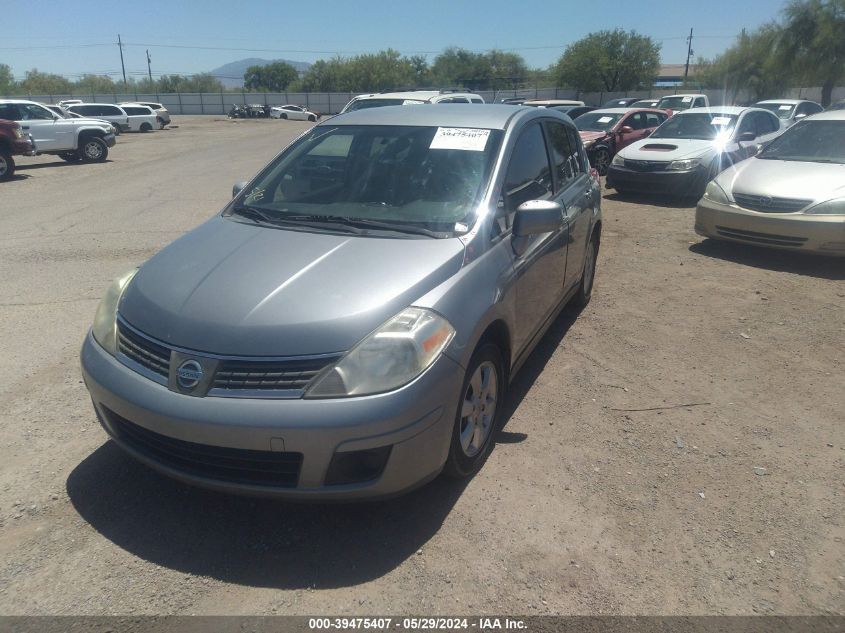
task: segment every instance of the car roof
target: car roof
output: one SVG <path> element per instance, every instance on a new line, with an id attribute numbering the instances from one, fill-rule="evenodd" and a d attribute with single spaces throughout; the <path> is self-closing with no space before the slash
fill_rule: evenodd
<path id="1" fill-rule="evenodd" d="M 770 100 L 757 101 L 755 105 L 760 104 L 797 104 L 806 102 L 810 102 L 809 100 L 797 99 L 772 99 Z"/>
<path id="2" fill-rule="evenodd" d="M 707 96 L 702 93 L 676 93 L 678 94 L 667 95 L 661 96 L 658 100 L 663 98 L 676 97 L 692 97 Z"/>
<path id="3" fill-rule="evenodd" d="M 700 107 L 687 109 L 676 113 L 675 116 L 684 115 L 691 113 L 697 113 L 708 112 L 717 114 L 738 115 L 748 110 L 762 111 L 771 114 L 771 112 L 762 108 L 747 107 L 739 106 L 717 106 L 713 105 L 708 107 Z"/>
<path id="4" fill-rule="evenodd" d="M 90 102 L 85 102 L 81 103 L 70 104 L 69 108 L 70 107 L 84 105 L 111 106 L 120 108 L 119 104 L 112 103 Z"/>
<path id="5" fill-rule="evenodd" d="M 355 99 L 363 99 L 378 98 L 415 100 L 426 101 L 437 97 L 466 96 L 480 96 L 473 93 L 467 92 L 446 92 L 435 90 L 420 90 L 418 91 L 388 92 L 380 93 L 373 93 L 356 96 Z"/>
<path id="6" fill-rule="evenodd" d="M 812 115 L 803 120 L 811 120 L 815 121 L 820 120 L 840 120 L 845 121 L 845 110 L 828 110 Z"/>
<path id="7" fill-rule="evenodd" d="M 571 120 L 558 110 L 531 108 L 516 105 L 500 104 L 444 104 L 435 106 L 393 106 L 356 110 L 338 115 L 320 124 L 324 126 L 339 125 L 391 125 L 482 128 L 504 130 L 517 121 L 531 118 L 552 117 L 567 122 Z"/>
<path id="8" fill-rule="evenodd" d="M 583 101 L 577 100 L 553 99 L 526 99 L 522 104 L 536 104 L 563 105 L 581 106 L 584 105 Z"/>
<path id="9" fill-rule="evenodd" d="M 592 110 L 589 114 L 620 114 L 627 113 L 640 110 L 651 110 L 647 108 L 612 107 L 614 108 L 607 107 L 609 108 L 600 108 Z M 656 111 L 666 113 L 662 110 L 656 110 Z"/>

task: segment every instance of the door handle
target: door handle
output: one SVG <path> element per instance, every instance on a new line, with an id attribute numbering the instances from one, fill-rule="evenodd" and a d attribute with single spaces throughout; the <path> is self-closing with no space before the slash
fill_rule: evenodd
<path id="1" fill-rule="evenodd" d="M 30 129 L 30 126 L 22 126 L 23 131 L 24 130 L 26 130 Z"/>

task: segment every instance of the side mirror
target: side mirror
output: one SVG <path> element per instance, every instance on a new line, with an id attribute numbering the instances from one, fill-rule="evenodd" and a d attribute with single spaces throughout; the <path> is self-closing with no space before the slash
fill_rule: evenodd
<path id="1" fill-rule="evenodd" d="M 627 126 L 623 126 L 619 129 L 619 133 L 624 134 L 628 134 L 633 132 L 634 131 L 632 127 L 625 125 Z"/>
<path id="2" fill-rule="evenodd" d="M 743 142 L 748 142 L 752 141 L 756 139 L 756 134 L 753 132 L 744 132 L 739 134 L 736 141 Z"/>
<path id="3" fill-rule="evenodd" d="M 513 236 L 522 237 L 556 231 L 560 229 L 563 223 L 562 218 L 563 206 L 558 202 L 543 200 L 531 200 L 520 205 L 516 211 L 513 223 Z"/>
<path id="4" fill-rule="evenodd" d="M 232 198 L 236 197 L 245 187 L 248 183 L 248 181 L 239 181 L 234 184 L 232 190 Z"/>
<path id="5" fill-rule="evenodd" d="M 794 115 L 794 119 L 797 121 L 802 119 L 806 117 L 808 115 L 804 113 L 802 113 Z"/>

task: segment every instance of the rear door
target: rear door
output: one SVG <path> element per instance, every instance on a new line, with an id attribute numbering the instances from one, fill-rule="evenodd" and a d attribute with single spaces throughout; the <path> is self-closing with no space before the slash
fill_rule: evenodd
<path id="1" fill-rule="evenodd" d="M 565 219 L 568 229 L 568 240 L 565 275 L 563 290 L 567 291 L 580 280 L 585 252 L 591 224 L 593 207 L 596 203 L 592 180 L 589 174 L 589 168 L 583 153 L 580 139 L 575 128 L 560 122 L 551 120 L 545 122 L 555 178 L 555 197 L 564 207 Z"/>

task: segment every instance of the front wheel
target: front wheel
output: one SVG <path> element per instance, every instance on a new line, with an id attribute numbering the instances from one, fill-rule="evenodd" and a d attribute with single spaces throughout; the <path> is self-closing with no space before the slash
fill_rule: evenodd
<path id="1" fill-rule="evenodd" d="M 280 116 L 281 119 L 286 119 L 288 118 L 287 114 L 283 113 Z"/>
<path id="2" fill-rule="evenodd" d="M 152 131 L 152 126 L 150 123 L 144 122 L 146 123 L 142 123 L 140 127 L 140 131 L 144 133 Z"/>
<path id="3" fill-rule="evenodd" d="M 89 137 L 83 141 L 80 147 L 79 152 L 80 159 L 84 162 L 90 163 L 97 162 L 101 162 L 105 161 L 108 155 L 108 148 L 105 142 L 98 137 Z"/>
<path id="4" fill-rule="evenodd" d="M 308 120 L 311 122 L 316 122 L 316 116 L 313 115 L 309 115 Z"/>
<path id="5" fill-rule="evenodd" d="M 15 171 L 15 163 L 11 154 L 5 151 L 0 151 L 0 181 L 3 181 L 11 179 Z"/>
<path id="6" fill-rule="evenodd" d="M 443 471 L 446 476 L 453 478 L 466 478 L 479 470 L 492 449 L 494 435 L 499 423 L 500 413 L 503 407 L 506 388 L 502 355 L 498 347 L 491 343 L 485 343 L 474 352 L 465 376 L 451 439 L 449 454 Z"/>
<path id="7" fill-rule="evenodd" d="M 606 176 L 611 160 L 610 152 L 608 148 L 600 147 L 595 150 L 593 154 L 593 165 L 597 170 L 601 176 Z"/>

